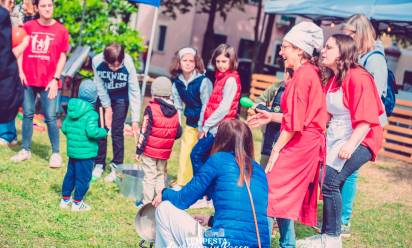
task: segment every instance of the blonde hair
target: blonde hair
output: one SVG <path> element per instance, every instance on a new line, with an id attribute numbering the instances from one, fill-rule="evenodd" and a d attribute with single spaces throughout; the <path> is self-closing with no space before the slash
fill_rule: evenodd
<path id="1" fill-rule="evenodd" d="M 354 38 L 359 54 L 362 55 L 374 49 L 375 47 L 376 33 L 372 25 L 367 16 L 363 14 L 356 14 L 349 17 L 343 26 L 343 29 L 347 29 L 354 33 Z"/>

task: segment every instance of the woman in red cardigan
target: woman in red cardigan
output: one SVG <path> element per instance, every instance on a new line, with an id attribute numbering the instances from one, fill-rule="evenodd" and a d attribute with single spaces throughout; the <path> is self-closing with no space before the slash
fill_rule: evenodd
<path id="1" fill-rule="evenodd" d="M 382 142 L 383 130 L 379 122 L 379 117 L 383 112 L 383 107 L 372 76 L 356 62 L 358 57 L 355 41 L 349 36 L 341 34 L 335 34 L 329 38 L 321 55 L 321 63 L 325 68 L 323 75 L 325 88 L 327 107 L 330 119 L 327 131 L 327 141 L 326 174 L 322 188 L 324 205 L 323 206 L 323 221 L 321 235 L 302 241 L 310 247 L 318 247 L 337 248 L 342 247 L 341 235 L 341 212 L 342 206 L 341 189 L 347 177 L 367 162 L 375 159 Z"/>
<path id="2" fill-rule="evenodd" d="M 291 79 L 287 80 L 281 103 L 283 114 L 281 125 L 281 133 L 273 149 L 266 169 L 269 187 L 268 206 L 268 217 L 276 218 L 280 231 L 280 247 L 295 247 L 294 221 L 298 220 L 307 225 L 315 226 L 317 221 L 317 184 L 319 177 L 319 169 L 324 156 L 325 144 L 325 133 L 327 118 L 325 99 L 317 67 L 311 61 L 314 50 L 323 47 L 323 36 L 322 29 L 313 23 L 307 22 L 301 22 L 292 28 L 283 39 L 280 54 L 285 59 L 285 67 L 293 69 L 293 75 Z M 276 120 L 276 114 L 258 110 L 259 114 L 252 117 L 248 124 L 254 127 Z"/>

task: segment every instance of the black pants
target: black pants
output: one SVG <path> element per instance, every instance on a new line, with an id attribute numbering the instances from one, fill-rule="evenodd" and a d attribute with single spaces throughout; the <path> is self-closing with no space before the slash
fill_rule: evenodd
<path id="1" fill-rule="evenodd" d="M 118 164 L 122 164 L 124 160 L 124 125 L 127 115 L 129 103 L 125 100 L 121 99 L 122 100 L 112 100 L 111 105 L 113 114 L 112 119 L 112 127 L 111 132 L 113 152 L 113 158 L 111 162 Z M 107 154 L 107 138 L 99 139 L 99 148 L 98 155 L 96 159 L 96 164 L 103 164 L 103 169 L 105 169 L 105 162 Z"/>

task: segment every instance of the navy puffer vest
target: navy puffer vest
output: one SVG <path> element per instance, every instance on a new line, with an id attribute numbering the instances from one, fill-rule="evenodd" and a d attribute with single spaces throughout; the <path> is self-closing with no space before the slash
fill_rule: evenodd
<path id="1" fill-rule="evenodd" d="M 203 75 L 196 78 L 192 81 L 188 83 L 187 88 L 181 80 L 177 78 L 173 81 L 181 99 L 185 103 L 185 107 L 184 114 L 186 118 L 186 125 L 196 128 L 198 127 L 198 123 L 202 107 L 202 102 L 200 96 L 200 89 L 202 82 L 205 78 Z"/>

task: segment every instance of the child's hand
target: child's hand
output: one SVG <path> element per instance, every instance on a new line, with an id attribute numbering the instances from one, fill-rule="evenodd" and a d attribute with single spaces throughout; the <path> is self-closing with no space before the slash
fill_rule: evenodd
<path id="1" fill-rule="evenodd" d="M 157 195 L 152 202 L 152 204 L 155 208 L 156 207 L 162 202 L 162 192 L 158 193 Z"/>
<path id="2" fill-rule="evenodd" d="M 204 132 L 202 131 L 198 133 L 198 139 L 202 139 L 202 138 L 206 137 L 207 133 L 208 132 Z"/>
<path id="3" fill-rule="evenodd" d="M 107 128 L 110 129 L 111 129 L 112 121 L 112 116 L 113 114 L 112 109 L 111 107 L 107 107 L 106 109 L 105 107 L 104 117 L 105 123 Z"/>
<path id="4" fill-rule="evenodd" d="M 139 162 L 141 157 L 141 155 L 136 155 L 135 158 L 136 161 Z"/>

